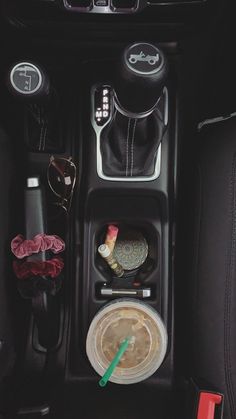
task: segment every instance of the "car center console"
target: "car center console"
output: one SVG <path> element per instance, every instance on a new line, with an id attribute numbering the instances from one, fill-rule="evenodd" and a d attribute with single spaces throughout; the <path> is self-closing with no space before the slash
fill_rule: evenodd
<path id="1" fill-rule="evenodd" d="M 81 109 L 81 127 L 84 153 L 81 186 L 83 193 L 83 220 L 79 240 L 81 251 L 77 256 L 77 267 L 73 304 L 73 320 L 70 339 L 71 349 L 69 361 L 69 369 L 71 374 L 76 376 L 77 383 L 86 379 L 97 380 L 84 358 L 84 348 L 89 325 L 96 314 L 108 301 L 112 301 L 118 293 L 128 296 L 129 291 L 135 292 L 135 278 L 140 282 L 144 301 L 160 313 L 168 330 L 168 352 L 164 363 L 157 373 L 152 376 L 151 381 L 161 388 L 171 388 L 173 377 L 173 352 L 174 348 L 173 335 L 173 268 L 171 259 L 174 221 L 173 216 L 173 198 L 175 193 L 173 185 L 176 149 L 173 139 L 176 113 L 172 106 L 175 101 L 175 87 L 169 82 L 167 74 L 167 61 L 160 49 L 145 43 L 137 43 L 124 50 L 115 65 L 109 61 L 85 65 L 83 70 L 87 80 L 82 95 L 87 98 Z M 115 224 L 123 231 L 140 231 L 148 242 L 149 254 L 147 262 L 141 270 L 129 274 L 123 279 L 111 278 L 112 274 L 96 251 L 103 241 L 109 224 Z M 113 288 L 114 296 L 107 297 Z M 127 294 L 120 290 L 125 287 Z M 149 293 L 147 297 L 143 296 L 145 292 Z"/>
<path id="2" fill-rule="evenodd" d="M 45 167 L 52 153 L 64 157 L 72 157 L 78 167 L 77 178 L 69 223 L 65 225 L 67 252 L 64 282 L 57 307 L 58 331 L 59 340 L 52 345 L 51 356 L 53 367 L 61 369 L 69 383 L 96 383 L 97 377 L 86 357 L 86 338 L 90 324 L 98 312 L 118 295 L 141 299 L 160 314 L 168 333 L 168 342 L 166 354 L 163 364 L 147 382 L 158 389 L 172 389 L 175 369 L 174 361 L 175 355 L 174 336 L 175 332 L 174 309 L 176 202 L 179 142 L 180 130 L 179 126 L 180 114 L 177 75 L 179 71 L 179 60 L 178 41 L 214 14 L 219 0 L 3 0 L 2 5 L 6 26 L 9 30 L 12 47 L 6 61 L 6 66 L 12 67 L 10 91 L 19 96 L 19 83 L 24 97 L 17 105 L 23 116 L 21 122 L 21 140 L 32 170 L 39 167 L 45 179 Z M 117 278 L 98 253 L 98 248 L 105 240 L 107 229 L 111 224 L 117 226 L 121 232 L 136 232 L 143 237 L 148 250 L 148 255 L 141 269 L 135 269 L 126 273 L 123 279 Z M 39 341 L 35 324 L 30 331 L 26 357 L 31 368 L 36 353 L 41 364 L 47 351 Z M 36 91 L 28 92 L 29 85 L 36 78 Z M 48 142 L 45 128 L 45 121 L 51 136 Z M 36 111 L 44 117 L 43 125 L 37 116 Z"/>

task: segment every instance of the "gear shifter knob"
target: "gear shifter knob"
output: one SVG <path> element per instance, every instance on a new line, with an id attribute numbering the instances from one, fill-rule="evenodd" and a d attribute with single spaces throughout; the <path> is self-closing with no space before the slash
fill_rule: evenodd
<path id="1" fill-rule="evenodd" d="M 40 102 L 45 100 L 49 97 L 50 89 L 50 82 L 48 77 L 44 70 L 39 66 L 29 62 L 19 62 L 10 70 L 8 78 L 8 86 L 10 91 L 16 96 L 24 100 L 32 102 Z"/>
<path id="2" fill-rule="evenodd" d="M 120 64 L 118 67 L 115 82 L 115 87 L 116 99 L 119 110 L 126 114 L 133 114 L 141 116 L 147 114 L 154 107 L 161 95 L 164 88 L 168 70 L 167 61 L 162 51 L 154 45 L 147 43 L 137 43 L 131 45 L 126 48 L 122 56 Z"/>

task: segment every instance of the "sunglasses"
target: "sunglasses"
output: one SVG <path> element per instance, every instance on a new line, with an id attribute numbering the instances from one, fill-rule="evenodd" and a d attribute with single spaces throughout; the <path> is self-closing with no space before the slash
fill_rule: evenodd
<path id="1" fill-rule="evenodd" d="M 70 210 L 76 179 L 76 167 L 72 160 L 72 157 L 67 158 L 61 157 L 56 157 L 52 155 L 50 158 L 50 160 L 47 171 L 47 176 L 48 184 L 50 188 L 53 193 L 59 200 L 53 204 L 55 205 L 63 210 L 68 214 Z"/>

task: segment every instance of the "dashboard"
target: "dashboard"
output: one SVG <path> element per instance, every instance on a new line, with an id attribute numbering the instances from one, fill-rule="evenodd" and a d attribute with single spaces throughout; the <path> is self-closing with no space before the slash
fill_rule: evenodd
<path id="1" fill-rule="evenodd" d="M 102 32 L 102 28 L 101 24 L 117 23 L 135 23 L 145 24 L 149 23 L 157 25 L 191 25 L 194 21 L 200 26 L 203 22 L 203 18 L 213 16 L 218 7 L 220 0 L 2 0 L 3 15 L 10 24 L 20 27 L 34 25 L 35 28 L 39 24 L 42 29 L 49 24 L 48 30 L 53 29 L 53 24 L 65 25 L 69 23 L 71 29 L 75 23 L 78 29 L 78 22 L 82 24 L 91 23 L 99 24 Z"/>
<path id="2" fill-rule="evenodd" d="M 78 12 L 83 13 L 112 13 L 131 14 L 135 13 L 140 12 L 147 7 L 153 6 L 168 5 L 188 4 L 192 3 L 199 4 L 203 3 L 207 0 L 63 0 L 63 4 L 66 9 L 70 11 Z"/>

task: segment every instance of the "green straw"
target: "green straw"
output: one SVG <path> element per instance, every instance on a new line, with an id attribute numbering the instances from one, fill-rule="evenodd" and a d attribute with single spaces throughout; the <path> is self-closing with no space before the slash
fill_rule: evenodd
<path id="1" fill-rule="evenodd" d="M 105 387 L 110 378 L 113 373 L 115 369 L 119 363 L 129 344 L 130 340 L 129 336 L 128 338 L 127 338 L 123 341 L 111 363 L 105 373 L 101 379 L 100 378 L 99 384 L 101 387 Z"/>

